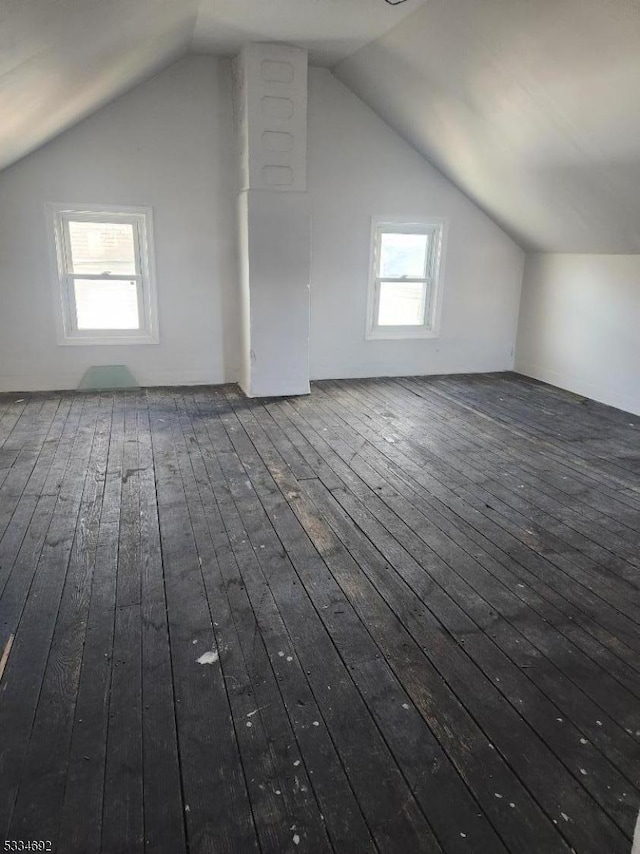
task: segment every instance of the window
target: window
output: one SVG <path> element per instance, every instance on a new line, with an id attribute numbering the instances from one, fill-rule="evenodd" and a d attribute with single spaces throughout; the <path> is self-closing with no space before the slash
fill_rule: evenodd
<path id="1" fill-rule="evenodd" d="M 441 221 L 421 222 L 385 222 L 374 219 L 373 233 L 372 274 L 370 284 L 367 329 L 367 338 L 394 338 L 431 337 L 437 334 L 439 275 L 443 250 L 445 223 Z"/>
<path id="2" fill-rule="evenodd" d="M 78 344 L 152 343 L 158 341 L 157 316 L 153 275 L 151 210 L 145 208 L 73 207 L 62 205 L 48 205 L 47 209 L 52 246 L 51 250 L 55 260 L 55 291 L 59 344 Z"/>

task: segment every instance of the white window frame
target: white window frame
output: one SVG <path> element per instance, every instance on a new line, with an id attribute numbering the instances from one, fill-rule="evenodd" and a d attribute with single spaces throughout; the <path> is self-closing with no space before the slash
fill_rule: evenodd
<path id="1" fill-rule="evenodd" d="M 449 222 L 444 218 L 432 218 L 428 219 L 389 217 L 372 217 L 371 234 L 370 276 L 369 277 L 365 336 L 366 340 L 388 339 L 433 338 L 439 335 L 446 242 Z M 383 233 L 408 233 L 429 234 L 436 238 L 429 241 L 429 255 L 427 259 L 424 277 L 378 277 L 378 260 L 380 256 L 381 241 Z M 378 324 L 380 288 L 382 282 L 423 282 L 423 320 L 421 324 L 395 326 Z"/>
<path id="2" fill-rule="evenodd" d="M 58 343 L 62 345 L 107 345 L 154 344 L 159 342 L 154 258 L 152 209 L 148 207 L 47 203 L 45 207 L 47 221 L 57 336 Z M 136 270 L 134 275 L 75 274 L 71 273 L 71 257 L 69 241 L 69 221 L 124 223 L 133 225 Z M 131 281 L 135 279 L 137 285 L 139 328 L 131 330 L 109 329 L 81 330 L 77 328 L 75 305 L 74 277 L 101 280 L 107 279 Z"/>

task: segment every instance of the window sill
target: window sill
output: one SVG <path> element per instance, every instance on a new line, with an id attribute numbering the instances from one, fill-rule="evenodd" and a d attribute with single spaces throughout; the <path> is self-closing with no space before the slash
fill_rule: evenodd
<path id="1" fill-rule="evenodd" d="M 400 328 L 396 327 L 382 328 L 378 327 L 367 331 L 365 335 L 365 340 L 395 340 L 418 339 L 426 339 L 439 337 L 439 333 L 435 330 L 422 327 L 412 327 Z"/>
<path id="2" fill-rule="evenodd" d="M 101 346 L 103 345 L 114 346 L 143 345 L 156 344 L 160 343 L 158 334 L 139 334 L 141 335 L 121 336 L 66 336 L 58 338 L 58 345 L 63 346 Z"/>

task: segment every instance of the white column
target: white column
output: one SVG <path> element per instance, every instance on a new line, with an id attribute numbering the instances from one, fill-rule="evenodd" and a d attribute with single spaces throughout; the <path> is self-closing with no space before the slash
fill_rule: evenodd
<path id="1" fill-rule="evenodd" d="M 271 396 L 305 394 L 309 392 L 309 298 L 311 231 L 310 199 L 306 191 L 307 73 L 307 51 L 285 46 L 258 43 L 247 45 L 235 60 L 235 96 L 240 146 L 241 189 L 238 206 L 240 239 L 243 351 L 242 388 L 248 396 Z"/>

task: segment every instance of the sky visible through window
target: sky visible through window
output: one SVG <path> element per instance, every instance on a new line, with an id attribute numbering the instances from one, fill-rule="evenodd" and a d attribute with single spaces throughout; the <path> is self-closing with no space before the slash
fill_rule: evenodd
<path id="1" fill-rule="evenodd" d="M 428 235 L 422 234 L 398 233 L 388 232 L 382 234 L 379 268 L 379 278 L 398 278 L 402 277 L 415 278 L 423 278 L 425 274 L 428 243 Z"/>
<path id="2" fill-rule="evenodd" d="M 136 267 L 134 229 L 132 223 L 124 223 L 84 221 L 69 221 L 71 263 L 74 274 L 111 275 L 136 275 Z M 136 279 L 129 281 L 118 279 L 85 279 L 78 277 L 73 282 L 78 330 L 134 330 L 140 327 Z"/>
<path id="3" fill-rule="evenodd" d="M 428 236 L 424 234 L 386 232 L 381 235 L 379 266 L 378 275 L 380 279 L 391 278 L 424 278 L 425 274 L 428 248 Z M 409 326 L 422 324 L 424 320 L 424 286 L 423 282 L 381 281 L 378 308 L 378 326 Z"/>

